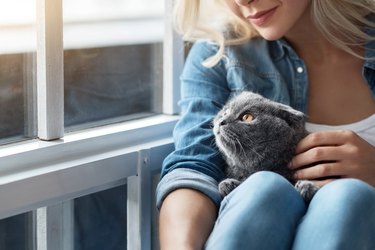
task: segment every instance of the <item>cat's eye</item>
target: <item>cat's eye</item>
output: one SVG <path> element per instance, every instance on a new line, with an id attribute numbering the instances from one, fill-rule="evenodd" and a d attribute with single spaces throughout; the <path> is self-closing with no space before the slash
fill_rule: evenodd
<path id="1" fill-rule="evenodd" d="M 242 118 L 241 118 L 243 122 L 247 122 L 247 123 L 251 122 L 254 118 L 250 113 L 247 113 L 243 114 Z"/>

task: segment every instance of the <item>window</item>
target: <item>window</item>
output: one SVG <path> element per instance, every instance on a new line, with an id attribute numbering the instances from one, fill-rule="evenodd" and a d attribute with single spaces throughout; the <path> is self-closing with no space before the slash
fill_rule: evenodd
<path id="1" fill-rule="evenodd" d="M 102 237 L 86 231 L 85 218 L 96 218 L 84 212 L 94 203 L 100 212 L 106 199 L 116 196 L 121 204 L 113 219 L 105 218 L 123 228 L 127 224 L 127 229 L 119 232 L 122 247 L 127 244 L 127 249 L 152 249 L 155 242 L 152 229 L 153 190 L 163 158 L 173 149 L 172 130 L 177 120 L 178 78 L 183 62 L 183 44 L 172 31 L 169 15 L 172 1 L 86 0 L 77 1 L 71 0 L 0 0 L 0 91 L 1 95 L 0 138 L 0 198 L 3 204 L 0 208 L 0 230 L 13 237 L 0 242 L 0 249 L 89 249 L 83 244 L 88 237 Z M 23 228 L 17 235 L 9 233 L 15 228 Z M 100 226 L 100 219 L 91 223 Z"/>
<path id="2" fill-rule="evenodd" d="M 148 116 L 162 112 L 162 81 L 163 27 L 163 1 L 141 0 L 137 1 L 121 0 L 99 0 L 95 1 L 89 0 L 83 1 L 63 0 L 64 16 L 64 74 L 65 110 L 64 114 L 65 126 L 69 131 L 118 121 Z"/>
<path id="3" fill-rule="evenodd" d="M 1 106 L 5 108 L 0 114 L 0 138 L 3 143 L 37 137 L 37 103 L 43 94 L 49 93 L 57 106 L 44 102 L 38 107 L 40 116 L 46 111 L 44 106 L 53 106 L 55 123 L 64 123 L 65 131 L 70 131 L 162 113 L 163 68 L 164 4 L 162 0 L 151 1 L 147 0 L 132 1 L 128 0 L 85 0 L 81 1 L 63 0 L 61 8 L 56 8 L 57 1 L 47 1 L 37 9 L 47 8 L 45 12 L 40 10 L 40 18 L 48 19 L 46 27 L 43 23 L 36 25 L 36 0 L 1 0 L 0 5 L 0 80 Z M 36 60 L 41 68 L 48 66 L 51 72 L 38 81 L 46 81 L 46 89 L 39 89 L 39 98 L 37 98 L 36 76 L 37 67 Z M 36 58 L 37 36 L 37 26 L 39 34 L 39 46 L 52 47 L 50 51 L 41 51 L 39 59 Z M 63 65 L 59 65 L 59 39 L 61 35 L 63 44 Z M 63 108 L 57 101 L 62 98 L 61 83 L 63 82 L 64 101 Z M 58 27 L 59 15 L 63 21 L 63 28 Z M 62 137 L 64 133 L 60 131 L 54 137 Z M 41 130 L 46 129 L 43 124 L 38 124 Z M 55 127 L 62 125 L 54 123 Z"/>
<path id="4" fill-rule="evenodd" d="M 35 106 L 31 100 L 35 90 L 35 79 L 33 73 L 36 67 L 35 63 L 36 43 L 35 16 L 33 12 L 28 11 L 36 8 L 36 0 L 24 1 L 17 0 L 13 1 L 0 0 L 0 5 L 0 102 L 1 109 L 0 116 L 0 143 L 19 140 L 25 137 L 32 138 L 36 136 L 35 122 L 34 118 L 35 110 Z"/>

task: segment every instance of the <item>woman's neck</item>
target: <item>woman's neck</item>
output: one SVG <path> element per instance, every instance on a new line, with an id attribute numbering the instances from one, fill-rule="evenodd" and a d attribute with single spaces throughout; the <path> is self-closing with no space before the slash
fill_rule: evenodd
<path id="1" fill-rule="evenodd" d="M 297 53 L 305 62 L 316 63 L 320 64 L 323 63 L 335 63 L 354 59 L 353 56 L 334 45 L 324 37 L 320 30 L 316 26 L 311 19 L 309 10 L 301 18 L 297 24 L 285 35 L 285 38 L 291 45 Z"/>
<path id="2" fill-rule="evenodd" d="M 337 63 L 350 61 L 356 58 L 347 52 L 335 46 L 323 37 L 324 38 L 317 38 L 317 36 L 311 36 L 310 40 L 306 37 L 297 39 L 289 39 L 287 36 L 286 39 L 291 45 L 300 57 L 307 63 L 319 64 L 330 63 Z"/>

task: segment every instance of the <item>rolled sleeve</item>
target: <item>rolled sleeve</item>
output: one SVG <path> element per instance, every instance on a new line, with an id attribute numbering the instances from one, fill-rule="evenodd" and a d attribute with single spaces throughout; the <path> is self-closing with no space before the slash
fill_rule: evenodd
<path id="1" fill-rule="evenodd" d="M 218 184 L 216 180 L 200 172 L 190 169 L 184 169 L 180 168 L 173 171 L 164 176 L 164 177 L 159 183 L 157 187 L 157 206 L 159 210 L 165 197 L 171 192 L 178 189 L 183 188 L 188 188 L 196 190 L 201 192 L 206 195 L 219 207 L 222 199 L 220 194 L 218 190 Z"/>

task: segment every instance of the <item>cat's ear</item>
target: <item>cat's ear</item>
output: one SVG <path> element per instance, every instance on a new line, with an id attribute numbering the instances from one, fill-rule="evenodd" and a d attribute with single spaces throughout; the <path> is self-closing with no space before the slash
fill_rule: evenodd
<path id="1" fill-rule="evenodd" d="M 306 116 L 304 113 L 294 109 L 291 107 L 283 104 L 277 103 L 276 106 L 277 109 L 276 110 L 277 116 L 286 121 L 289 125 L 289 126 L 297 128 L 298 127 L 304 126 L 306 120 Z"/>

